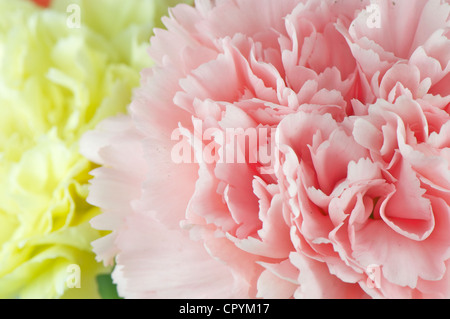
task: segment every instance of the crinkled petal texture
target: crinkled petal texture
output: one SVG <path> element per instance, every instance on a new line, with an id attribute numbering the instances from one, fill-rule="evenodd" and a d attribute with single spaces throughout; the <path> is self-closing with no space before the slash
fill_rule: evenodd
<path id="1" fill-rule="evenodd" d="M 155 63 L 154 68 L 143 70 L 141 83 L 129 108 L 129 116 L 109 119 L 83 137 L 82 152 L 102 166 L 96 170 L 88 200 L 105 212 L 93 220 L 94 227 L 113 232 L 95 243 L 98 256 L 106 262 L 117 261 L 114 277 L 123 297 L 254 298 L 411 298 L 450 297 L 449 265 L 450 251 L 450 131 L 449 2 L 440 0 L 353 1 L 283 0 L 197 0 L 194 7 L 179 4 L 163 22 L 168 30 L 156 30 L 149 52 Z"/>
<path id="2" fill-rule="evenodd" d="M 98 297 L 95 277 L 101 272 L 111 271 L 95 259 L 91 242 L 106 234 L 91 227 L 89 221 L 101 211 L 87 203 L 89 173 L 95 166 L 79 153 L 79 138 L 105 118 L 125 111 L 131 100 L 131 89 L 139 85 L 139 71 L 152 63 L 146 52 L 154 21 L 168 3 L 161 1 L 124 1 L 53 0 L 50 7 L 45 9 L 28 0 L 0 0 L 0 298 L 85 298 Z M 82 282 L 76 282 L 78 275 Z M 81 19 L 77 21 L 77 12 Z"/>

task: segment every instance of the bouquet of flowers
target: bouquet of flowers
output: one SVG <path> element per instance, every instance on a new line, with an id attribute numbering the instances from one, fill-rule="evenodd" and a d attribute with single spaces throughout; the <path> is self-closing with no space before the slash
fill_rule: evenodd
<path id="1" fill-rule="evenodd" d="M 117 45 L 111 52 L 128 59 L 128 64 L 140 69 L 140 81 L 125 112 L 117 115 L 115 83 L 127 82 L 119 71 L 110 76 L 101 63 L 109 60 L 96 53 L 64 56 L 66 48 L 86 48 L 90 40 L 66 40 L 50 46 L 55 26 L 45 40 L 58 69 L 42 63 L 5 64 L 7 71 L 20 72 L 21 79 L 32 81 L 31 71 L 41 71 L 63 91 L 16 81 L 0 81 L 0 98 L 19 105 L 7 111 L 0 129 L 13 131 L 10 122 L 17 118 L 22 130 L 44 145 L 32 153 L 20 153 L 25 142 L 9 132 L 4 158 L 18 166 L 0 167 L 2 194 L 0 210 L 12 225 L 38 225 L 43 229 L 62 227 L 64 237 L 21 237 L 7 228 L 5 244 L 14 254 L 23 248 L 22 243 L 40 245 L 34 252 L 57 240 L 58 248 L 93 241 L 92 251 L 85 245 L 82 252 L 92 253 L 107 267 L 114 267 L 112 277 L 123 298 L 450 298 L 450 0 L 196 0 L 194 4 L 179 4 L 171 8 L 148 43 L 148 56 L 131 54 L 137 43 L 128 34 L 108 42 L 92 41 L 92 47 Z M 60 172 L 66 178 L 60 183 L 60 201 L 50 205 L 38 194 L 18 204 L 24 192 L 47 189 Z M 70 155 L 54 145 L 59 138 L 79 146 L 80 160 L 61 161 Z M 22 99 L 13 86 L 33 91 L 33 103 Z M 52 117 L 56 121 L 43 137 L 35 138 Z M 71 227 L 84 227 L 95 236 L 71 233 Z M 90 67 L 67 71 L 69 57 L 74 65 Z M 116 35 L 104 19 L 103 32 Z M 60 118 L 53 107 L 64 109 L 65 121 Z M 10 213 L 12 207 L 24 212 L 22 218 Z M 90 99 L 89 84 L 100 97 Z M 10 271 L 22 268 L 18 262 L 6 268 Z M 6 50 L 0 49 L 0 56 L 11 53 L 9 42 Z M 140 63 L 149 57 L 155 64 L 146 66 Z M 70 103 L 61 95 L 71 93 Z M 93 176 L 87 188 L 88 172 Z M 74 208 L 82 205 L 84 214 Z M 89 124 L 78 129 L 83 120 Z M 45 120 L 36 121 L 45 112 Z M 22 256 L 21 263 L 31 263 Z"/>

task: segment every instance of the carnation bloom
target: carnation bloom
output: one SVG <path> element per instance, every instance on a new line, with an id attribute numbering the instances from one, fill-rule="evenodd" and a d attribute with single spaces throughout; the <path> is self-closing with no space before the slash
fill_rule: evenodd
<path id="1" fill-rule="evenodd" d="M 38 298 L 77 297 L 89 298 L 98 296 L 95 281 L 96 274 L 109 270 L 96 260 L 90 243 L 103 233 L 90 227 L 89 220 L 99 213 L 99 209 L 84 202 L 88 192 L 89 171 L 95 166 L 78 153 L 78 140 L 84 132 L 94 127 L 101 119 L 124 111 L 131 98 L 131 89 L 139 84 L 139 71 L 152 63 L 146 52 L 152 29 L 167 3 L 163 1 L 127 1 L 53 0 L 50 8 L 44 9 L 27 0 L 0 0 L 0 220 L 0 298 Z M 70 4 L 78 9 L 80 25 L 76 25 L 77 18 L 66 10 Z M 67 289 L 76 286 L 76 265 L 80 269 L 81 289 Z"/>
<path id="2" fill-rule="evenodd" d="M 130 115 L 108 119 L 82 138 L 82 153 L 102 166 L 95 170 L 88 201 L 104 210 L 92 222 L 94 227 L 113 232 L 94 243 L 95 251 L 106 263 L 117 262 L 113 275 L 122 296 L 132 298 L 154 297 L 227 298 L 261 297 L 266 298 L 407 298 L 450 297 L 450 237 L 450 193 L 449 48 L 450 6 L 448 1 L 405 1 L 231 0 L 212 1 L 197 0 L 194 8 L 179 4 L 163 21 L 168 30 L 156 30 L 151 42 L 150 54 L 156 66 L 143 72 L 141 83 L 129 108 Z"/>

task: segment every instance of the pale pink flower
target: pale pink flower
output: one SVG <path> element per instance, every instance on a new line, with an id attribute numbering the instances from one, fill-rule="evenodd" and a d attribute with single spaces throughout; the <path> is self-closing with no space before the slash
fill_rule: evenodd
<path id="1" fill-rule="evenodd" d="M 82 153 L 102 166 L 94 172 L 89 201 L 105 211 L 92 221 L 93 227 L 113 232 L 93 244 L 100 260 L 118 263 L 113 274 L 121 295 L 130 298 L 292 298 L 402 298 L 449 297 L 450 220 L 449 21 L 449 1 L 403 1 L 197 0 L 194 7 L 180 5 L 172 9 L 171 16 L 163 20 L 168 30 L 157 30 L 151 41 L 150 55 L 156 63 L 154 68 L 142 71 L 142 81 L 129 110 L 131 115 L 107 120 L 82 139 Z M 249 138 L 230 143 L 230 132 L 240 131 Z"/>

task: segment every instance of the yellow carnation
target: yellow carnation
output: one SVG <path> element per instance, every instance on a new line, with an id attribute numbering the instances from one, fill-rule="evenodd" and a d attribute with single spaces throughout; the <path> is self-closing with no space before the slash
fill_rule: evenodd
<path id="1" fill-rule="evenodd" d="M 86 203 L 88 181 L 94 165 L 78 154 L 78 140 L 88 129 L 93 129 L 100 120 L 124 111 L 131 98 L 132 89 L 139 84 L 139 73 L 142 68 L 151 65 L 146 50 L 153 27 L 159 25 L 160 16 L 177 1 L 137 0 L 53 0 L 50 9 L 43 9 L 26 0 L 0 0 L 0 298 L 21 298 L 98 297 L 95 276 L 108 270 L 96 260 L 90 243 L 104 234 L 90 227 L 89 220 L 100 211 Z M 80 283 L 76 281 L 76 268 L 79 267 Z"/>

